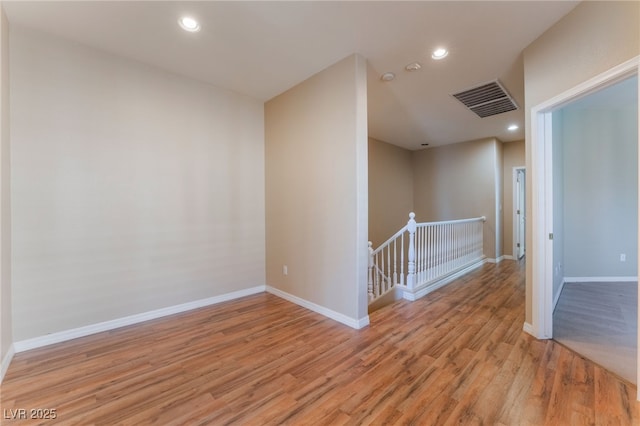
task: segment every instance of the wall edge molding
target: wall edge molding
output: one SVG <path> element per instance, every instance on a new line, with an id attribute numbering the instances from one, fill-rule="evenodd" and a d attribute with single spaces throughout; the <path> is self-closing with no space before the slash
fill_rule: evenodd
<path id="1" fill-rule="evenodd" d="M 501 262 L 504 260 L 515 260 L 515 258 L 513 256 L 509 255 L 503 255 L 497 258 L 485 258 L 484 262 L 487 263 L 491 263 L 496 264 Z"/>
<path id="2" fill-rule="evenodd" d="M 2 360 L 0 367 L 0 384 L 1 384 L 3 380 L 15 353 L 15 347 L 13 343 L 12 343 L 9 348 L 8 352 L 7 352 Z"/>
<path id="3" fill-rule="evenodd" d="M 594 282 L 634 282 L 638 280 L 638 277 L 634 276 L 622 276 L 620 277 L 606 276 L 604 277 L 565 277 L 563 283 L 578 283 L 583 282 L 581 283 Z"/>
<path id="4" fill-rule="evenodd" d="M 485 258 L 481 258 L 460 270 L 439 280 L 417 289 L 409 290 L 404 286 L 401 287 L 403 291 L 403 298 L 410 301 L 415 301 L 440 288 L 461 277 L 475 269 L 479 268 L 486 263 L 493 263 Z"/>
<path id="5" fill-rule="evenodd" d="M 563 278 L 560 284 L 560 287 L 558 292 L 554 297 L 553 306 L 552 308 L 554 312 L 559 301 L 559 299 L 564 288 L 565 283 L 567 282 L 565 278 Z"/>
<path id="6" fill-rule="evenodd" d="M 50 345 L 126 326 L 136 324 L 155 319 L 204 307 L 263 292 L 265 291 L 265 285 L 258 286 L 232 292 L 212 297 L 158 309 L 117 319 L 106 321 L 77 328 L 49 334 L 16 342 L 13 345 L 16 353 Z"/>
<path id="7" fill-rule="evenodd" d="M 533 325 L 527 322 L 524 322 L 523 327 L 523 331 L 537 338 L 533 330 Z"/>
<path id="8" fill-rule="evenodd" d="M 310 310 L 336 321 L 355 329 L 360 329 L 369 325 L 369 315 L 359 319 L 354 319 L 343 314 L 304 299 L 268 285 L 266 287 L 266 292 L 270 293 L 285 300 Z"/>

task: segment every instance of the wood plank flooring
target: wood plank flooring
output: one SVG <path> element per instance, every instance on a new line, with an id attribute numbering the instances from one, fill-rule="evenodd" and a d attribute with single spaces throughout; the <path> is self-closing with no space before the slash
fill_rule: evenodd
<path id="1" fill-rule="evenodd" d="M 352 329 L 269 294 L 261 294 L 16 355 L 0 391 L 3 412 L 19 409 L 56 409 L 57 418 L 41 424 L 97 425 L 206 425 L 334 425 L 385 424 L 446 425 L 455 424 L 526 425 L 639 424 L 640 416 L 635 387 L 553 341 L 539 341 L 522 332 L 525 296 L 523 263 L 506 261 L 496 265 L 490 263 L 416 302 L 398 301 L 371 314 L 371 325 L 361 331 Z M 3 420 L 3 424 L 28 424 L 40 422 Z"/>
<path id="2" fill-rule="evenodd" d="M 553 334 L 554 339 L 580 354 L 614 372 L 635 385 L 636 379 L 637 341 L 637 309 L 638 291 L 637 282 L 590 282 L 588 283 L 566 283 L 554 312 Z"/>

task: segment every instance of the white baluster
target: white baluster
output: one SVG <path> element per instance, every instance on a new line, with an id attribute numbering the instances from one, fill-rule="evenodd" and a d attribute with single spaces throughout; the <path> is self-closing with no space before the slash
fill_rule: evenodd
<path id="1" fill-rule="evenodd" d="M 421 250 L 422 248 L 421 243 L 420 232 L 420 228 L 416 227 L 415 238 L 415 257 L 414 286 L 418 286 L 421 282 L 420 271 L 420 260 L 422 256 Z"/>
<path id="2" fill-rule="evenodd" d="M 429 225 L 426 230 L 427 234 L 427 251 L 426 256 L 427 264 L 426 269 L 427 267 L 427 280 L 430 281 L 433 275 L 433 258 L 432 260 L 433 252 L 433 240 L 432 242 L 433 236 L 432 227 L 433 226 Z"/>
<path id="3" fill-rule="evenodd" d="M 401 255 L 400 266 L 401 270 L 400 275 L 400 285 L 404 285 L 405 282 L 404 277 L 404 231 L 401 235 Z"/>
<path id="4" fill-rule="evenodd" d="M 368 295 L 371 300 L 374 296 L 373 291 L 373 269 L 374 261 L 372 243 L 370 240 L 368 243 L 369 262 L 368 265 Z"/>
<path id="5" fill-rule="evenodd" d="M 386 290 L 390 290 L 388 289 L 391 288 L 391 276 L 392 278 L 391 269 L 391 246 L 390 244 L 387 248 L 387 270 L 388 268 L 387 275 L 388 279 L 387 280 L 387 286 Z"/>
<path id="6" fill-rule="evenodd" d="M 393 249 L 394 253 L 393 257 L 394 261 L 393 272 L 393 284 L 394 286 L 398 284 L 397 263 L 397 238 L 396 238 L 393 243 Z"/>
<path id="7" fill-rule="evenodd" d="M 380 263 L 379 260 L 379 256 L 379 252 L 375 254 L 375 259 L 374 263 L 375 267 L 374 272 L 374 293 L 375 297 L 381 296 L 380 295 L 380 284 L 379 282 L 380 278 L 379 267 Z"/>
<path id="8" fill-rule="evenodd" d="M 407 230 L 409 233 L 408 264 L 407 285 L 408 289 L 413 289 L 415 284 L 415 243 L 416 222 L 414 219 L 416 214 L 412 212 L 409 215 L 410 218 L 407 225 Z"/>

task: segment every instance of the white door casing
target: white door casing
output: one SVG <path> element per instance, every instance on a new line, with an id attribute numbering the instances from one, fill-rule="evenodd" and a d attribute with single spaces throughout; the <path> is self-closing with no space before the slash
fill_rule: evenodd
<path id="1" fill-rule="evenodd" d="M 513 167 L 513 189 L 514 193 L 513 198 L 514 201 L 513 206 L 513 255 L 516 260 L 521 259 L 525 254 L 526 249 L 525 228 L 526 219 L 525 192 L 525 167 Z"/>

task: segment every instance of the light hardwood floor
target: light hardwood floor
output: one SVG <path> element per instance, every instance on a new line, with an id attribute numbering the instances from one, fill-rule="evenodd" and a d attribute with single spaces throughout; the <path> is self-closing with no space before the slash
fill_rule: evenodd
<path id="1" fill-rule="evenodd" d="M 603 283 L 592 282 L 588 283 L 566 283 L 554 312 L 553 334 L 554 339 L 617 374 L 632 383 L 636 382 L 637 336 L 637 303 L 638 297 L 637 282 L 609 282 Z"/>
<path id="2" fill-rule="evenodd" d="M 357 331 L 266 293 L 17 355 L 0 390 L 4 409 L 56 408 L 59 422 L 66 424 L 143 425 L 199 424 L 277 425 L 402 424 L 431 425 L 451 424 L 528 425 L 638 424 L 640 419 L 635 387 L 553 341 L 539 341 L 522 332 L 525 296 L 523 263 L 506 261 L 497 265 L 489 264 L 416 302 L 398 301 L 371 314 L 371 327 Z"/>

